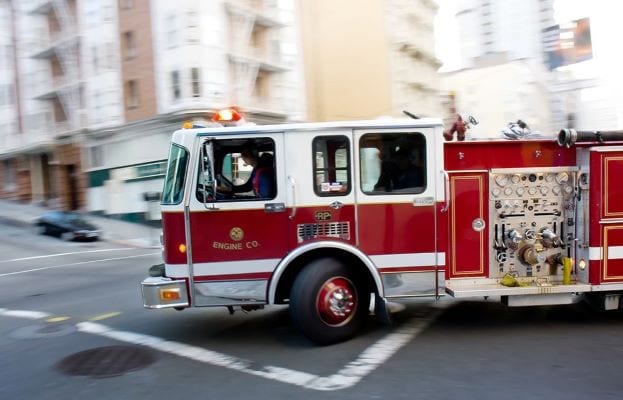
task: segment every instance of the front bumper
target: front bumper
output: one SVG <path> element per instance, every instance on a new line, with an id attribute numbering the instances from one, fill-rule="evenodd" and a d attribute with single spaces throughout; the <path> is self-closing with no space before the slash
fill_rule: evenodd
<path id="1" fill-rule="evenodd" d="M 144 308 L 156 309 L 178 307 L 190 307 L 189 299 L 186 282 L 185 280 L 174 280 L 170 278 L 162 277 L 152 277 L 147 278 L 141 282 L 141 286 Z"/>

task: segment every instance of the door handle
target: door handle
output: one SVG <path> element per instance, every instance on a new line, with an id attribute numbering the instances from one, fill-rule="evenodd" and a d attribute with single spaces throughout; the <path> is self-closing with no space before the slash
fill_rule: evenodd
<path id="1" fill-rule="evenodd" d="M 266 213 L 271 213 L 284 212 L 285 210 L 285 204 L 283 203 L 266 203 L 264 208 Z"/>
<path id="2" fill-rule="evenodd" d="M 446 205 L 440 210 L 442 213 L 446 213 L 448 210 L 450 206 L 451 201 L 450 200 L 450 180 L 449 175 L 447 171 L 441 171 L 441 172 L 444 176 Z"/>
<path id="3" fill-rule="evenodd" d="M 292 211 L 289 217 L 290 220 L 294 219 L 297 210 L 296 207 L 296 181 L 293 176 L 288 176 L 288 179 L 291 185 L 292 189 Z"/>

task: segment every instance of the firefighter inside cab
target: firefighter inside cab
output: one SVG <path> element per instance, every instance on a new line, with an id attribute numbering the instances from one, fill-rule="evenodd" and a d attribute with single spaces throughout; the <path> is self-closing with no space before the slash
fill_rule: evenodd
<path id="1" fill-rule="evenodd" d="M 260 155 L 254 143 L 250 142 L 241 149 L 239 157 L 243 162 L 243 166 L 248 166 L 253 167 L 250 175 L 246 181 L 240 185 L 232 184 L 232 182 L 224 178 L 222 179 L 224 184 L 219 185 L 217 189 L 220 193 L 227 195 L 238 193 L 252 192 L 254 197 L 270 199 L 274 197 L 275 193 L 275 182 L 274 157 L 272 153 L 267 150 Z"/>

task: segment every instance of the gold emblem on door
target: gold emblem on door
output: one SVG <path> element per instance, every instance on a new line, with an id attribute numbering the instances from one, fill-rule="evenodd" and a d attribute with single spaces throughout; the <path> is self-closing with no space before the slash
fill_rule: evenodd
<path id="1" fill-rule="evenodd" d="M 243 239 L 244 235 L 244 231 L 240 228 L 239 227 L 235 227 L 230 230 L 230 238 L 235 241 L 239 241 Z"/>

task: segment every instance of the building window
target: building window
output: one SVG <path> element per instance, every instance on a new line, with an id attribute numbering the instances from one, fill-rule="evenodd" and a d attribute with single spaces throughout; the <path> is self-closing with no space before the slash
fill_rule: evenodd
<path id="1" fill-rule="evenodd" d="M 191 68 L 191 82 L 192 96 L 195 97 L 200 97 L 201 95 L 201 86 L 199 69 L 197 68 Z"/>
<path id="2" fill-rule="evenodd" d="M 171 81 L 172 95 L 174 100 L 178 100 L 181 98 L 181 94 L 180 81 L 179 71 L 172 71 L 171 74 Z"/>
<path id="3" fill-rule="evenodd" d="M 269 99 L 270 95 L 270 78 L 269 74 L 264 71 L 259 71 L 255 80 L 253 90 L 253 95 L 259 100 L 265 100 Z"/>
<path id="4" fill-rule="evenodd" d="M 129 80 L 126 84 L 126 88 L 127 98 L 126 103 L 128 109 L 135 108 L 139 106 L 139 97 L 138 80 Z"/>
<path id="5" fill-rule="evenodd" d="M 112 22 L 115 16 L 116 7 L 114 8 L 113 9 L 113 4 L 107 3 L 109 2 L 105 2 L 99 7 L 101 7 L 99 11 L 102 15 L 103 21 L 106 22 Z"/>
<path id="6" fill-rule="evenodd" d="M 133 31 L 128 31 L 123 33 L 123 45 L 126 59 L 131 59 L 135 57 L 137 52 L 136 45 L 136 41 L 135 36 Z"/>
<path id="7" fill-rule="evenodd" d="M 105 44 L 105 58 L 106 56 L 105 65 L 105 69 L 110 70 L 116 70 L 116 66 L 115 51 L 114 46 L 111 42 Z"/>
<path id="8" fill-rule="evenodd" d="M 177 47 L 178 43 L 177 18 L 175 14 L 169 14 L 166 19 L 166 25 L 167 29 L 166 34 L 167 45 L 171 48 Z"/>
<path id="9" fill-rule="evenodd" d="M 93 69 L 93 73 L 96 74 L 97 74 L 99 69 L 98 60 L 98 50 L 96 46 L 92 47 L 92 55 Z"/>
<path id="10" fill-rule="evenodd" d="M 187 23 L 186 27 L 187 33 L 187 39 L 188 43 L 198 43 L 200 38 L 200 30 L 198 22 L 198 14 L 195 10 L 191 10 L 187 12 Z"/>
<path id="11" fill-rule="evenodd" d="M 13 166 L 12 160 L 4 160 L 3 163 L 4 190 L 9 192 L 15 190 L 16 185 L 15 170 Z"/>
<path id="12" fill-rule="evenodd" d="M 99 91 L 95 91 L 94 96 L 93 94 L 94 106 L 94 112 L 95 116 L 94 119 L 97 124 L 101 123 L 103 118 L 102 101 L 102 95 Z"/>
<path id="13" fill-rule="evenodd" d="M 90 165 L 92 168 L 99 167 L 103 166 L 103 155 L 101 146 L 95 146 L 89 148 Z"/>
<path id="14" fill-rule="evenodd" d="M 319 196 L 340 196 L 348 194 L 351 188 L 350 179 L 350 143 L 346 136 L 325 136 L 315 138 L 312 145 L 314 154 L 313 159 L 314 183 L 314 191 Z"/>

